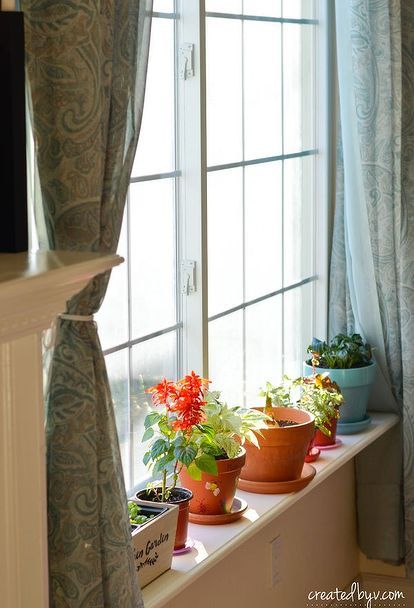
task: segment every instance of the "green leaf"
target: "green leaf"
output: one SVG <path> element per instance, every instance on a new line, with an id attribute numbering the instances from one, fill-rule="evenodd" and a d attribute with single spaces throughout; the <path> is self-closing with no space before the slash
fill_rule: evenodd
<path id="1" fill-rule="evenodd" d="M 217 462 L 213 456 L 206 454 L 204 454 L 199 457 L 195 459 L 195 463 L 200 470 L 213 475 L 218 475 Z"/>
<path id="2" fill-rule="evenodd" d="M 150 462 L 151 458 L 151 453 L 152 452 L 148 451 L 144 454 L 143 458 L 143 462 L 145 466 L 146 465 Z"/>
<path id="3" fill-rule="evenodd" d="M 165 420 L 161 420 L 158 425 L 160 432 L 165 435 L 168 436 L 171 434 L 171 429 L 167 422 Z"/>
<path id="4" fill-rule="evenodd" d="M 174 453 L 175 457 L 181 462 L 188 467 L 194 460 L 197 454 L 197 448 L 191 444 L 186 446 L 180 446 L 174 449 Z"/>
<path id="5" fill-rule="evenodd" d="M 148 428 L 147 428 L 144 433 L 142 438 L 142 442 L 145 442 L 152 438 L 154 435 L 154 431 L 152 427 Z"/>
<path id="6" fill-rule="evenodd" d="M 151 457 L 154 459 L 160 456 L 164 453 L 168 451 L 168 445 L 166 441 L 162 438 L 158 438 L 151 447 Z"/>
<path id="7" fill-rule="evenodd" d="M 167 469 L 169 464 L 174 460 L 174 456 L 172 453 L 168 453 L 165 455 L 156 462 L 153 469 L 153 474 L 155 475 L 162 472 Z"/>
<path id="8" fill-rule="evenodd" d="M 183 447 L 181 446 L 185 445 L 186 440 L 185 439 L 182 435 L 177 435 L 172 442 L 172 445 L 176 448 Z"/>
<path id="9" fill-rule="evenodd" d="M 144 421 L 144 425 L 145 429 L 147 429 L 152 426 L 156 423 L 161 419 L 161 415 L 159 413 L 155 412 L 150 412 L 146 417 Z"/>
<path id="10" fill-rule="evenodd" d="M 188 473 L 191 478 L 197 481 L 201 481 L 202 476 L 202 472 L 201 471 L 193 461 L 187 468 Z"/>

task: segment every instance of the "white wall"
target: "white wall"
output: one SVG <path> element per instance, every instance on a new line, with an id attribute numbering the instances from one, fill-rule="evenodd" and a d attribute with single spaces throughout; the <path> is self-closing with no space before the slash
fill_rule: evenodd
<path id="1" fill-rule="evenodd" d="M 168 608 L 183 608 L 189 606 L 200 608 L 245 608 L 253 606 L 264 608 L 297 608 L 306 606 L 308 593 L 312 590 L 329 591 L 345 587 L 357 576 L 359 569 L 359 554 L 356 542 L 356 529 L 354 483 L 354 465 L 351 461 L 280 516 L 276 520 L 239 548 L 232 556 L 226 557 L 193 584 L 167 603 Z M 271 550 L 270 543 L 277 536 L 281 537 L 280 583 L 271 588 Z"/>

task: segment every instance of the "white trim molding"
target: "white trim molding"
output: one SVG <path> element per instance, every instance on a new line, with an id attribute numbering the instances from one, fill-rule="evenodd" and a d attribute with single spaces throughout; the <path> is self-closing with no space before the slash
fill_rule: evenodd
<path id="1" fill-rule="evenodd" d="M 64 252 L 39 252 L 31 254 L 0 254 L 0 261 L 0 476 L 0 569 L 2 581 L 1 604 L 9 608 L 45 608 L 49 607 L 48 592 L 46 494 L 44 411 L 42 379 L 43 374 L 41 332 L 50 326 L 55 316 L 65 310 L 67 300 L 85 286 L 91 278 L 121 263 L 123 258 L 114 255 Z"/>

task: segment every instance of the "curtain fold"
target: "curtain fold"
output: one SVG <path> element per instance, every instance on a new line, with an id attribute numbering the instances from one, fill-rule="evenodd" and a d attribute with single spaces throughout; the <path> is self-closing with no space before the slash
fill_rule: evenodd
<path id="1" fill-rule="evenodd" d="M 340 127 L 336 203 L 330 284 L 330 335 L 345 331 L 358 331 L 376 347 L 375 354 L 380 373 L 370 402 L 371 409 L 398 413 L 403 423 L 357 458 L 357 495 L 359 538 L 361 548 L 368 557 L 398 563 L 405 557 L 407 574 L 414 578 L 414 464 L 413 460 L 414 412 L 414 378 L 413 365 L 414 343 L 414 297 L 412 293 L 414 258 L 414 223 L 409 219 L 414 213 L 414 124 L 412 117 L 414 102 L 414 11 L 408 0 L 335 0 L 340 116 Z"/>
<path id="2" fill-rule="evenodd" d="M 24 0 L 27 70 L 30 86 L 34 139 L 48 243 L 51 249 L 116 253 L 126 196 L 141 124 L 151 25 L 152 0 L 131 0 L 127 2 L 82 0 L 76 4 L 58 0 Z M 94 321 L 63 319 L 58 322 L 57 338 L 51 368 L 47 404 L 47 450 L 50 604 L 60 608 L 102 608 L 143 606 L 134 566 L 122 468 L 112 403 L 105 364 Z M 97 277 L 67 303 L 67 314 L 89 316 L 98 311 L 104 297 L 109 277 L 107 273 Z"/>

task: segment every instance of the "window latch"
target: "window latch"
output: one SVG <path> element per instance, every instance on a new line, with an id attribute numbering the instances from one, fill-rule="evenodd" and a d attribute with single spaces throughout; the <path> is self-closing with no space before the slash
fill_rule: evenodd
<path id="1" fill-rule="evenodd" d="M 194 76 L 193 54 L 194 52 L 194 44 L 190 43 L 183 43 L 179 48 L 179 78 L 185 80 Z"/>
<path id="2" fill-rule="evenodd" d="M 195 275 L 196 267 L 196 262 L 192 260 L 183 260 L 181 263 L 181 293 L 188 296 L 189 295 L 196 292 L 196 280 L 195 282 L 196 274 Z"/>

